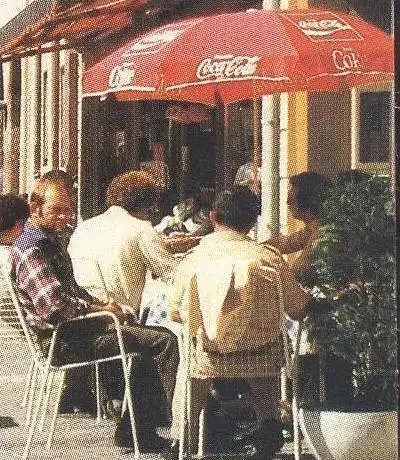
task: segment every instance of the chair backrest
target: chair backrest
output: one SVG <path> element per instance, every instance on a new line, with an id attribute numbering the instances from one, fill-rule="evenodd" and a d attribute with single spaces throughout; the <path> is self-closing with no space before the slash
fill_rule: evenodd
<path id="1" fill-rule="evenodd" d="M 23 330 L 19 320 L 18 315 L 13 303 L 6 279 L 7 274 L 3 272 L 3 267 L 1 267 L 0 272 L 0 342 L 6 343 L 10 341 L 21 342 L 25 341 Z"/>
<path id="2" fill-rule="evenodd" d="M 7 288 L 9 293 L 16 313 L 19 321 L 20 327 L 23 333 L 31 353 L 32 357 L 38 365 L 43 365 L 46 360 L 46 358 L 39 343 L 37 336 L 29 325 L 26 318 L 26 314 L 24 310 L 18 297 L 18 295 L 13 283 L 9 275 L 3 273 Z"/>
<path id="3" fill-rule="evenodd" d="M 110 294 L 107 288 L 105 280 L 98 261 L 94 259 L 86 257 L 75 257 L 71 258 L 73 266 L 75 281 L 89 292 L 95 297 L 105 302 L 110 302 Z"/>
<path id="4" fill-rule="evenodd" d="M 260 260 L 241 260 L 225 258 L 199 264 L 191 281 L 189 292 L 189 328 L 192 335 L 198 334 L 199 328 L 204 331 L 205 337 L 203 341 L 207 349 L 223 353 L 255 349 L 278 341 L 284 318 L 284 309 L 282 288 L 278 271 L 271 268 L 263 266 Z"/>

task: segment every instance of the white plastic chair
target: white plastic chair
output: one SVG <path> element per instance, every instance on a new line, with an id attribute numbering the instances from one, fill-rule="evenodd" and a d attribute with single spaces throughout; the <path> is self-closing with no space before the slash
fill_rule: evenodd
<path id="1" fill-rule="evenodd" d="M 129 358 L 137 354 L 126 354 L 122 334 L 118 318 L 111 312 L 100 312 L 90 313 L 70 320 L 70 322 L 79 322 L 94 318 L 104 318 L 108 317 L 113 320 L 117 336 L 119 348 L 119 354 L 109 356 L 81 362 L 67 363 L 56 365 L 52 363 L 54 351 L 56 347 L 59 327 L 56 327 L 52 336 L 49 351 L 47 356 L 44 355 L 37 338 L 35 334 L 26 322 L 25 313 L 9 276 L 6 279 L 14 306 L 17 312 L 20 323 L 25 336 L 33 359 L 40 378 L 40 389 L 36 399 L 36 406 L 30 422 L 29 430 L 27 440 L 23 454 L 23 460 L 28 459 L 34 434 L 38 420 L 40 411 L 43 410 L 42 417 L 44 418 L 51 391 L 53 387 L 54 377 L 58 374 L 62 375 L 58 386 L 53 414 L 51 421 L 48 439 L 46 444 L 47 450 L 51 447 L 59 405 L 61 397 L 65 374 L 69 369 L 96 365 L 115 360 L 121 360 L 125 387 L 125 395 L 129 412 L 136 459 L 140 456 L 130 382 L 130 367 Z"/>
<path id="2" fill-rule="evenodd" d="M 275 277 L 275 282 L 276 292 L 279 302 L 281 333 L 282 331 L 285 360 L 285 373 L 287 377 L 293 380 L 293 398 L 292 402 L 294 437 L 294 446 L 295 460 L 299 460 L 301 451 L 297 402 L 298 378 L 298 356 L 302 327 L 302 322 L 300 322 L 295 350 L 291 351 L 290 346 L 290 340 L 287 333 L 285 318 L 284 298 L 283 294 L 281 278 L 279 272 L 272 268 L 268 267 L 262 267 L 262 269 Z M 184 324 L 181 342 L 182 351 L 181 358 L 185 363 L 185 389 L 183 401 L 183 407 L 181 411 L 179 452 L 179 460 L 183 460 L 184 456 L 186 432 L 188 432 L 187 453 L 186 458 L 190 460 L 192 448 L 190 436 L 191 414 L 191 382 L 193 378 L 198 378 L 199 376 L 193 374 L 191 361 L 196 348 L 194 337 L 190 337 L 190 320 L 191 316 L 189 312 L 188 319 Z M 205 407 L 203 407 L 199 419 L 199 428 L 197 457 L 201 457 L 204 455 L 205 433 Z M 253 370 L 256 377 L 258 376 L 257 369 L 262 363 L 259 359 L 255 361 L 251 352 L 243 351 L 243 360 L 247 362 L 250 376 Z M 225 377 L 224 372 L 217 372 L 206 377 L 212 378 Z M 220 354 L 221 360 L 224 361 L 224 355 Z M 275 373 L 278 377 L 279 372 Z M 268 359 L 268 355 L 264 358 Z"/>

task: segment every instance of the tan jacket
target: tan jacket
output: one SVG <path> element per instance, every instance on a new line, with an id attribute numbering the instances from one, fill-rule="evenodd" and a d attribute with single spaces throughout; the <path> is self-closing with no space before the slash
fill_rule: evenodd
<path id="1" fill-rule="evenodd" d="M 182 263 L 178 268 L 170 300 L 170 316 L 177 318 L 177 312 L 183 320 L 188 319 L 191 334 L 196 335 L 206 350 L 227 353 L 243 350 L 256 349 L 264 345 L 278 342 L 281 316 L 275 281 L 263 267 L 271 267 L 279 271 L 282 280 L 283 296 L 286 314 L 297 320 L 303 316 L 308 296 L 299 286 L 280 254 L 270 248 L 262 247 L 238 232 L 227 230 L 213 233 L 203 238 L 200 244 Z"/>

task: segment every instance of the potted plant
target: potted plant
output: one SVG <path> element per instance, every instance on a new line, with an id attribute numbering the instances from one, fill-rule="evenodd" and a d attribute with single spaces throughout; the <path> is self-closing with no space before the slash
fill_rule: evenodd
<path id="1" fill-rule="evenodd" d="M 314 455 L 322 460 L 337 459 L 354 460 L 371 459 L 397 459 L 397 410 L 397 365 L 395 275 L 395 237 L 394 202 L 389 179 L 354 173 L 337 182 L 324 206 L 323 225 L 312 255 L 309 269 L 302 274 L 302 283 L 313 291 L 313 300 L 305 325 L 309 338 L 317 345 L 321 363 L 328 362 L 333 358 L 338 359 L 351 370 L 352 398 L 344 398 L 345 404 L 335 401 L 314 409 L 300 409 L 300 417 L 303 431 Z"/>

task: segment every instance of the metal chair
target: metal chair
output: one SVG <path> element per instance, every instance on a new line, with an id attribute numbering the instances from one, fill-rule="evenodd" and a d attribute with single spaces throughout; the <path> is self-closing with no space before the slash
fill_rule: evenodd
<path id="1" fill-rule="evenodd" d="M 102 312 L 91 313 L 70 320 L 70 322 L 79 322 L 94 318 L 110 318 L 114 324 L 117 336 L 120 353 L 106 357 L 79 362 L 67 362 L 58 365 L 53 363 L 54 351 L 56 348 L 59 330 L 59 326 L 55 328 L 51 340 L 49 351 L 47 356 L 44 355 L 37 338 L 35 334 L 27 323 L 24 310 L 19 300 L 11 279 L 7 275 L 6 280 L 8 288 L 30 351 L 40 378 L 40 389 L 36 399 L 35 409 L 30 422 L 29 430 L 27 440 L 23 454 L 23 460 L 27 459 L 29 455 L 34 434 L 40 411 L 43 410 L 42 417 L 44 418 L 51 391 L 53 387 L 54 377 L 58 374 L 61 376 L 56 395 L 54 412 L 51 421 L 49 434 L 46 446 L 50 450 L 53 437 L 58 409 L 61 397 L 65 374 L 69 369 L 97 365 L 115 360 L 120 360 L 122 364 L 125 387 L 125 395 L 131 422 L 132 433 L 136 458 L 140 456 L 136 427 L 130 383 L 130 367 L 129 358 L 137 354 L 126 354 L 122 334 L 118 318 L 112 313 L 106 311 Z"/>
<path id="2" fill-rule="evenodd" d="M 199 330 L 194 331 L 191 324 L 193 318 L 199 318 L 200 312 L 191 312 L 190 300 L 188 317 L 184 324 L 182 338 L 183 358 L 185 365 L 185 388 L 183 402 L 183 408 L 181 412 L 179 454 L 179 460 L 183 460 L 186 435 L 187 430 L 187 458 L 190 459 L 192 450 L 190 433 L 192 421 L 191 406 L 191 383 L 193 379 L 204 377 L 213 378 L 222 377 L 231 378 L 228 354 L 220 353 L 219 358 L 222 364 L 217 372 L 211 372 L 209 367 L 202 377 L 202 372 L 194 369 L 192 362 L 200 343 L 199 338 Z M 260 267 L 259 274 L 267 279 L 275 292 L 278 300 L 276 307 L 280 309 L 277 313 L 279 322 L 277 327 L 283 338 L 285 365 L 285 375 L 293 380 L 293 399 L 292 404 L 293 414 L 295 459 L 300 460 L 300 443 L 297 400 L 298 355 L 302 326 L 301 321 L 295 349 L 290 350 L 290 341 L 286 331 L 284 299 L 281 280 L 279 272 L 269 267 Z M 244 369 L 247 365 L 247 378 L 271 375 L 268 371 L 268 365 L 267 361 L 270 357 L 270 351 L 267 345 L 265 354 L 256 354 L 250 350 L 243 350 L 239 359 L 243 361 Z M 200 412 L 199 420 L 198 449 L 197 454 L 200 458 L 204 455 L 205 435 L 205 407 Z M 204 324 L 201 324 L 200 336 L 205 336 Z M 265 304 L 259 306 L 264 308 L 264 312 L 259 310 L 260 314 L 265 314 Z M 279 368 L 273 375 L 280 376 Z M 267 320 L 262 315 L 259 320 Z M 205 350 L 200 351 L 207 354 Z M 231 323 L 231 328 L 235 326 Z"/>
<path id="3" fill-rule="evenodd" d="M 7 345 L 11 343 L 22 343 L 26 344 L 26 339 L 10 294 L 6 280 L 7 276 L 4 266 L 1 263 L 0 270 L 0 343 Z M 32 359 L 27 373 L 25 387 L 21 403 L 21 408 L 27 408 L 26 413 L 26 425 L 28 425 L 32 404 L 32 395 L 33 383 L 36 379 L 37 370 L 35 365 L 35 361 Z"/>

